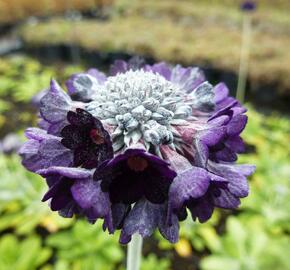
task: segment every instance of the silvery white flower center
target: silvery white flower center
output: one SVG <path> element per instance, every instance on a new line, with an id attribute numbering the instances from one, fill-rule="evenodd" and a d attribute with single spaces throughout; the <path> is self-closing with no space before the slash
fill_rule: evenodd
<path id="1" fill-rule="evenodd" d="M 193 95 L 187 94 L 183 91 L 179 87 L 158 74 L 141 70 L 130 71 L 108 78 L 105 84 L 99 87 L 93 96 L 93 100 L 85 108 L 95 117 L 102 120 L 108 124 L 118 126 L 113 134 L 115 151 L 124 144 L 128 145 L 132 142 L 136 142 L 143 138 L 145 144 L 150 145 L 157 146 L 161 144 L 172 144 L 174 139 L 171 125 L 181 123 L 190 118 L 192 114 L 192 106 L 196 103 Z"/>

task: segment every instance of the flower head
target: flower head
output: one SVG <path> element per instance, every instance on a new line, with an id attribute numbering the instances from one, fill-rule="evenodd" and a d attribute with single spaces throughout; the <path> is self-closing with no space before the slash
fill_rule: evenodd
<path id="1" fill-rule="evenodd" d="M 256 3 L 253 1 L 246 1 L 242 2 L 241 6 L 241 10 L 245 11 L 246 12 L 252 12 L 256 10 Z"/>
<path id="2" fill-rule="evenodd" d="M 186 219 L 188 208 L 194 220 L 204 222 L 210 218 L 215 208 L 234 209 L 240 204 L 240 199 L 248 195 L 247 177 L 253 172 L 254 167 L 249 165 L 236 165 L 237 155 L 245 149 L 240 135 L 247 122 L 246 111 L 239 102 L 228 96 L 228 89 L 223 83 L 213 86 L 205 80 L 203 73 L 196 67 L 171 66 L 165 63 L 147 65 L 138 57 L 127 62 L 119 60 L 112 66 L 109 77 L 94 69 L 72 76 L 66 83 L 68 94 L 52 79 L 50 87 L 40 101 L 40 117 L 39 128 L 30 128 L 25 132 L 28 139 L 19 152 L 26 168 L 45 177 L 49 188 L 42 200 L 50 200 L 51 209 L 66 217 L 74 215 L 86 217 L 91 223 L 100 218 L 104 220 L 104 226 L 111 234 L 116 230 L 121 230 L 120 242 L 125 244 L 130 241 L 132 234 L 139 233 L 144 237 L 149 236 L 158 228 L 163 237 L 174 243 L 178 240 L 179 221 Z"/>

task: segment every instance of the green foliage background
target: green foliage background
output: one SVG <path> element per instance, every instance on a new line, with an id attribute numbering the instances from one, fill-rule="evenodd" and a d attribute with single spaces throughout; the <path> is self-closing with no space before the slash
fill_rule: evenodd
<path id="1" fill-rule="evenodd" d="M 141 270 L 165 270 L 172 269 L 185 270 L 182 265 L 187 264 L 187 269 L 218 270 L 290 270 L 289 252 L 290 248 L 290 174 L 289 146 L 290 120 L 278 114 L 265 115 L 256 111 L 251 105 L 247 103 L 249 119 L 249 123 L 244 133 L 244 137 L 251 151 L 241 156 L 239 162 L 257 164 L 257 171 L 250 180 L 251 192 L 250 196 L 242 201 L 242 207 L 233 213 L 226 211 L 216 211 L 213 218 L 206 224 L 194 223 L 189 219 L 181 224 L 181 241 L 175 245 L 169 244 L 156 233 L 153 239 L 144 241 L 144 258 Z M 100 223 L 91 225 L 82 220 L 60 218 L 56 213 L 51 212 L 47 204 L 39 202 L 46 189 L 44 179 L 26 171 L 21 165 L 19 157 L 14 154 L 10 156 L 0 155 L 0 270 L 7 270 L 92 270 L 96 269 L 103 270 L 124 269 L 125 255 L 125 248 L 118 244 L 118 235 L 113 236 L 103 232 Z M 21 56 L 4 59 L 0 63 L 0 121 L 1 135 L 13 130 L 21 135 L 25 126 L 35 124 L 35 111 L 31 109 L 30 100 L 33 95 L 46 86 L 51 76 L 63 81 L 70 74 L 85 68 L 81 66 L 66 66 L 45 67 L 33 59 Z"/>

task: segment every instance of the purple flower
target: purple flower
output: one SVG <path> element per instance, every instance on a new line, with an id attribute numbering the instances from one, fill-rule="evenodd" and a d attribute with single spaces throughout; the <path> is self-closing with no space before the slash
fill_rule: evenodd
<path id="1" fill-rule="evenodd" d="M 52 166 L 50 168 L 37 171 L 37 173 L 46 178 L 49 188 L 48 192 L 44 195 L 43 200 L 44 201 L 50 200 L 50 206 L 53 211 L 58 211 L 64 217 L 71 217 L 75 214 L 86 217 L 90 222 L 94 223 L 99 218 L 104 218 L 108 226 L 110 231 L 112 231 L 112 225 L 109 199 L 106 193 L 101 192 L 100 184 L 92 179 L 92 172 L 88 170 L 80 168 L 73 168 Z"/>
<path id="2" fill-rule="evenodd" d="M 96 168 L 100 162 L 113 157 L 113 150 L 111 142 L 109 133 L 104 129 L 102 124 L 99 120 L 95 118 L 89 113 L 84 110 L 77 108 L 76 112 L 70 111 L 67 114 L 67 121 L 70 123 L 61 130 L 62 141 L 61 142 L 64 146 L 73 151 L 74 159 L 74 166 L 81 166 L 88 169 Z"/>
<path id="3" fill-rule="evenodd" d="M 240 9 L 246 12 L 251 12 L 255 11 L 257 7 L 256 8 L 256 3 L 253 1 L 246 1 L 242 2 Z"/>
<path id="4" fill-rule="evenodd" d="M 168 163 L 154 155 L 150 154 L 143 149 L 133 148 L 129 148 L 123 153 L 118 155 L 113 159 L 109 161 L 105 161 L 95 172 L 95 179 L 100 182 L 102 191 L 108 193 L 113 208 L 122 206 L 123 213 L 120 218 L 120 211 L 114 211 L 113 218 L 116 228 L 123 228 L 122 234 L 130 238 L 133 233 L 138 232 L 144 237 L 150 235 L 156 227 L 161 226 L 159 221 L 160 215 L 166 216 L 166 204 L 168 200 L 168 196 L 169 188 L 176 175 L 175 171 L 171 170 Z M 148 221 L 144 224 L 136 223 L 136 212 L 142 211 L 144 215 L 149 215 Z M 120 242 L 126 242 L 122 236 Z M 121 222 L 124 226 L 119 226 Z M 135 204 L 132 209 L 130 207 Z M 165 225 L 165 217 L 163 220 Z M 151 228 L 150 230 L 147 225 Z"/>
<path id="5" fill-rule="evenodd" d="M 19 153 L 22 158 L 22 163 L 29 171 L 35 172 L 41 169 L 45 169 L 51 166 L 71 166 L 72 164 L 73 156 L 71 152 L 61 144 L 61 138 L 53 135 L 47 134 L 48 133 L 44 130 L 36 128 L 28 128 L 25 133 L 25 134 L 28 139 L 20 149 Z"/>
<path id="6" fill-rule="evenodd" d="M 135 232 L 145 237 L 150 236 L 156 228 L 170 242 L 178 241 L 179 222 L 187 217 L 186 208 L 190 210 L 193 220 L 204 222 L 210 218 L 215 208 L 233 209 L 238 207 L 242 198 L 248 195 L 249 189 L 246 177 L 253 173 L 254 167 L 250 165 L 236 165 L 237 156 L 244 150 L 244 143 L 240 136 L 247 123 L 246 109 L 235 99 L 228 96 L 229 91 L 223 83 L 213 86 L 205 80 L 204 73 L 195 67 L 171 66 L 163 62 L 147 66 L 141 58 L 135 58 L 127 62 L 118 59 L 112 66 L 109 77 L 94 68 L 84 73 L 74 74 L 66 83 L 68 94 L 53 80 L 46 94 L 40 99 L 40 115 L 39 128 L 30 128 L 25 132 L 28 140 L 19 151 L 24 167 L 45 177 L 49 189 L 42 200 L 49 200 L 51 209 L 66 217 L 78 216 L 85 217 L 92 223 L 99 219 L 104 219 L 104 226 L 111 233 L 121 229 L 120 242 L 124 244 L 128 243 Z"/>
<path id="7" fill-rule="evenodd" d="M 248 165 L 239 165 L 215 163 L 209 160 L 207 167 L 203 168 L 194 166 L 185 158 L 169 148 L 164 146 L 162 149 L 163 157 L 170 162 L 172 166 L 177 172 L 177 176 L 170 187 L 169 198 L 168 220 L 170 225 L 172 217 L 178 216 L 179 220 L 185 219 L 187 215 L 185 209 L 188 208 L 191 212 L 193 220 L 198 219 L 201 223 L 206 221 L 211 217 L 215 207 L 227 209 L 233 209 L 238 207 L 240 203 L 240 198 L 246 197 L 248 194 L 248 186 L 246 177 L 252 174 L 255 168 L 254 166 Z"/>
<path id="8" fill-rule="evenodd" d="M 168 192 L 170 185 L 176 174 L 173 170 L 170 169 L 168 163 L 154 155 L 148 153 L 142 149 L 129 148 L 122 154 L 117 155 L 115 158 L 102 164 L 96 171 L 95 176 L 97 180 L 101 180 L 101 187 L 104 192 L 108 192 L 112 203 L 122 203 L 131 205 L 131 204 L 135 203 L 143 197 L 152 203 L 161 204 L 168 199 Z"/>

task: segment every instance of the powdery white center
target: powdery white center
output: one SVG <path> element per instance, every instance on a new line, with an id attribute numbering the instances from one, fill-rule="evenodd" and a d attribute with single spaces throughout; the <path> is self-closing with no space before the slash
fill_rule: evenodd
<path id="1" fill-rule="evenodd" d="M 142 138 L 148 149 L 151 145 L 157 148 L 161 144 L 168 144 L 173 146 L 174 134 L 172 130 L 171 125 L 184 123 L 186 119 L 192 118 L 192 106 L 195 102 L 194 98 L 160 75 L 154 73 L 141 70 L 130 70 L 124 73 L 108 78 L 105 84 L 96 91 L 93 97 L 93 101 L 87 104 L 86 108 L 92 115 L 108 124 L 117 126 L 113 134 L 113 142 L 114 150 L 117 151 L 122 148 L 125 144 L 136 143 Z"/>

